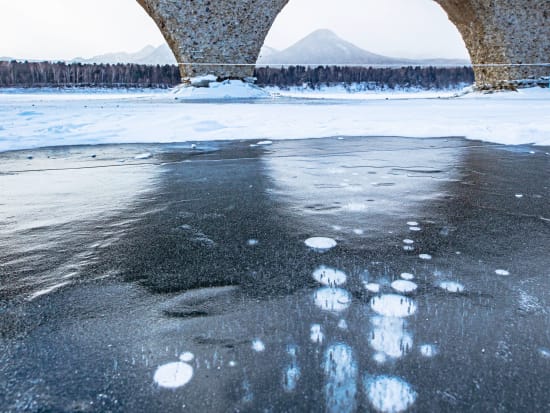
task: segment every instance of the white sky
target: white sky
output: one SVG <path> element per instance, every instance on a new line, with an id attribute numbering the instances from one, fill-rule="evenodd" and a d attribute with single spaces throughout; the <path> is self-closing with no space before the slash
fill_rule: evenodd
<path id="1" fill-rule="evenodd" d="M 134 0 L 0 0 L 0 56 L 33 59 L 68 59 L 121 51 L 134 52 L 149 44 L 158 45 L 165 41 L 154 23 Z M 371 52 L 400 57 L 430 57 L 467 58 L 467 53 L 463 42 L 455 27 L 449 22 L 444 11 L 433 0 L 291 0 L 277 19 L 265 43 L 280 50 L 287 47 L 316 29 L 329 28 L 345 39 Z"/>

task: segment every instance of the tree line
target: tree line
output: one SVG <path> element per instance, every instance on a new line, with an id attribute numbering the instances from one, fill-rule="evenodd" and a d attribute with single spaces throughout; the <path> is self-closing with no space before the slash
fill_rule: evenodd
<path id="1" fill-rule="evenodd" d="M 181 77 L 177 66 L 169 65 L 111 64 L 91 64 L 56 62 L 34 62 L 2 61 L 0 65 L 0 87 L 20 87 L 29 88 L 52 87 L 114 87 L 137 88 L 165 88 L 174 86 L 180 83 Z"/>
<path id="2" fill-rule="evenodd" d="M 360 84 L 362 89 L 393 88 L 408 88 L 439 89 L 450 88 L 475 82 L 472 67 L 406 67 L 398 68 L 322 66 L 316 67 L 296 66 L 278 68 L 256 67 L 254 75 L 259 86 L 276 86 L 284 88 L 304 85 L 310 88 L 318 88 L 324 86 Z M 91 64 L 56 62 L 33 62 L 1 61 L 0 66 L 0 86 L 5 88 L 14 87 L 32 88 L 49 87 L 100 87 L 111 88 L 115 87 L 134 88 L 168 88 L 178 85 L 181 81 L 180 74 L 177 65 L 101 64 Z"/>
<path id="3" fill-rule="evenodd" d="M 368 90 L 382 88 L 407 88 L 440 89 L 450 88 L 474 83 L 474 73 L 471 67 L 430 67 L 411 66 L 398 68 L 392 67 L 353 67 L 321 66 L 317 67 L 289 66 L 290 67 L 276 68 L 262 67 L 256 69 L 257 83 L 261 86 L 277 86 L 281 87 L 306 86 L 310 88 L 317 88 L 325 86 L 361 84 L 363 88 Z"/>

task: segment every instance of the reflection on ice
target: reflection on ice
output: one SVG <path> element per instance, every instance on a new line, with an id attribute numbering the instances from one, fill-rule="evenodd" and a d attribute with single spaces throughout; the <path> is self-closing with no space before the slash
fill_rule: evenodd
<path id="1" fill-rule="evenodd" d="M 351 302 L 351 294 L 347 291 L 343 289 L 337 288 L 324 287 L 314 292 L 314 301 L 317 306 L 322 309 L 326 311 L 336 312 L 340 312 L 346 310 L 350 306 Z"/>
<path id="2" fill-rule="evenodd" d="M 345 283 L 347 279 L 347 277 L 345 273 L 341 271 L 323 266 L 314 271 L 313 276 L 315 280 L 324 285 L 334 287 L 339 286 Z"/>
<path id="3" fill-rule="evenodd" d="M 364 383 L 365 391 L 369 401 L 377 411 L 385 413 L 396 413 L 403 412 L 410 408 L 416 400 L 417 394 L 411 386 L 401 378 L 389 376 L 379 376 L 374 378 L 367 376 Z"/>
<path id="4" fill-rule="evenodd" d="M 377 313 L 383 316 L 390 317 L 407 317 L 413 315 L 416 311 L 417 307 L 415 301 L 410 298 L 401 295 L 393 294 L 385 294 L 387 295 L 377 296 L 372 298 L 370 304 L 371 308 Z"/>
<path id="5" fill-rule="evenodd" d="M 327 412 L 343 413 L 355 411 L 357 386 L 357 378 L 358 370 L 351 347 L 342 343 L 330 346 L 325 353 L 324 370 L 327 379 L 325 388 L 326 404 L 326 408 Z"/>
<path id="6" fill-rule="evenodd" d="M 380 285 L 376 283 L 366 283 L 365 281 L 364 285 L 365 289 L 370 292 L 375 294 L 379 293 L 380 289 Z"/>
<path id="7" fill-rule="evenodd" d="M 380 364 L 384 364 L 387 360 L 387 358 L 386 354 L 382 353 L 375 353 L 373 357 L 373 359 L 376 363 Z"/>
<path id="8" fill-rule="evenodd" d="M 257 352 L 261 352 L 265 351 L 265 344 L 259 339 L 255 339 L 252 343 L 252 349 Z"/>
<path id="9" fill-rule="evenodd" d="M 310 329 L 310 338 L 312 342 L 320 344 L 323 342 L 324 338 L 324 334 L 323 334 L 321 329 L 321 325 L 317 324 L 313 324 Z"/>
<path id="10" fill-rule="evenodd" d="M 173 362 L 160 366 L 155 373 L 154 380 L 160 387 L 173 389 L 184 386 L 192 379 L 193 373 L 193 368 L 189 364 L 182 362 Z"/>
<path id="11" fill-rule="evenodd" d="M 434 357 L 438 352 L 437 346 L 436 346 L 432 344 L 425 344 L 420 346 L 420 350 L 421 354 L 425 357 Z"/>
<path id="12" fill-rule="evenodd" d="M 31 301 L 37 298 L 55 291 L 71 283 L 68 281 L 64 282 L 58 283 L 43 289 L 36 291 L 29 296 L 27 300 Z"/>
<path id="13" fill-rule="evenodd" d="M 294 391 L 296 389 L 298 381 L 301 375 L 300 369 L 297 362 L 297 347 L 291 344 L 287 349 L 287 353 L 291 358 L 291 362 L 287 367 L 284 372 L 283 379 L 283 387 L 285 391 L 290 392 Z"/>
<path id="14" fill-rule="evenodd" d="M 369 344 L 379 354 L 383 354 L 392 358 L 399 358 L 407 354 L 411 349 L 413 345 L 413 341 L 412 337 L 406 330 L 406 322 L 404 319 L 392 317 L 384 317 L 376 316 L 371 319 L 372 329 L 369 338 Z"/>
<path id="15" fill-rule="evenodd" d="M 158 172 L 151 166 L 135 165 L 124 167 L 103 164 L 92 171 L 69 149 L 65 150 L 59 149 L 50 159 L 42 150 L 36 165 L 29 170 L 11 174 L 0 173 L 0 249 L 2 253 L 2 264 L 11 259 L 9 281 L 4 279 L 1 289 L 7 292 L 24 290 L 30 300 L 42 297 L 70 284 L 73 280 L 78 281 L 85 266 L 95 265 L 100 251 L 104 251 L 124 235 L 126 227 L 133 222 L 132 214 L 124 219 L 121 214 L 134 202 L 147 197 L 147 193 L 153 188 Z M 14 265 L 21 256 L 30 261 L 41 257 L 32 265 L 33 271 L 24 270 L 25 265 Z M 2 156 L 8 163 L 3 170 L 17 166 L 12 162 L 16 153 Z M 23 170 L 28 167 L 19 165 Z"/>

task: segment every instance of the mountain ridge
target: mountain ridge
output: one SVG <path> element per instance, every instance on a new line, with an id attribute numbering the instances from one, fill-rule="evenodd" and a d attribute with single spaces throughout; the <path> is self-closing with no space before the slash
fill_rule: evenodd
<path id="1" fill-rule="evenodd" d="M 385 56 L 365 50 L 348 41 L 341 38 L 333 32 L 327 29 L 318 29 L 287 48 L 279 51 L 266 45 L 262 47 L 257 63 L 258 66 L 277 66 L 300 65 L 310 66 L 321 65 L 353 65 L 408 66 L 412 65 L 457 66 L 469 65 L 470 61 L 463 59 L 445 59 L 441 58 L 413 59 Z M 78 57 L 68 61 L 68 63 L 90 63 L 105 64 L 128 63 L 151 65 L 173 65 L 177 64 L 176 60 L 167 44 L 163 44 L 157 47 L 149 45 L 134 53 L 122 52 L 109 53 L 86 58 Z M 9 57 L 2 57 L 0 60 L 39 61 L 35 59 L 16 59 Z"/>
<path id="2" fill-rule="evenodd" d="M 310 66 L 319 65 L 386 65 L 390 66 L 399 65 L 440 65 L 445 66 L 456 65 L 460 66 L 471 64 L 467 59 L 447 59 L 441 58 L 413 59 L 387 56 L 374 53 L 363 49 L 341 38 L 328 29 L 320 29 L 313 32 L 284 50 L 260 57 L 257 62 L 259 66 L 300 65 Z"/>

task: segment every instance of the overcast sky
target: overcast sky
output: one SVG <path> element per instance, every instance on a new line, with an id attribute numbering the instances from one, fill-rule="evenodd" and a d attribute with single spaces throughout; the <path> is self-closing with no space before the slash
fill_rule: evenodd
<path id="1" fill-rule="evenodd" d="M 70 59 L 76 57 L 89 57 L 100 54 L 122 51 L 134 52 L 150 44 L 155 46 L 164 42 L 159 30 L 135 0 L 0 0 L 0 56 L 34 59 Z M 456 29 L 448 20 L 444 11 L 433 0 L 291 0 L 277 19 L 265 43 L 277 49 L 283 49 L 316 29 L 327 28 L 359 46 L 376 53 L 402 57 L 433 57 L 464 58 L 467 54 L 462 40 Z"/>

